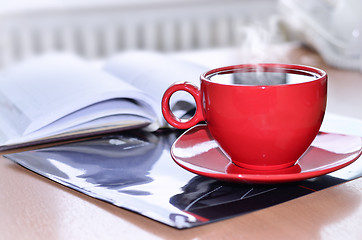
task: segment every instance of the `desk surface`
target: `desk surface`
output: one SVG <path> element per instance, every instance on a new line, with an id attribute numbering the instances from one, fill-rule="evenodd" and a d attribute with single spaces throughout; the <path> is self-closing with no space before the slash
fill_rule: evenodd
<path id="1" fill-rule="evenodd" d="M 27 170 L 0 156 L 0 239 L 129 239 L 278 239 L 360 239 L 362 235 L 362 178 L 333 187 L 278 205 L 245 215 L 195 228 L 184 230 L 177 230 L 136 214 L 92 198 L 60 185 Z M 329 75 L 329 96 L 328 109 L 332 112 L 362 119 L 362 111 L 359 106 L 362 101 L 362 73 L 335 69 L 325 66 L 316 53 L 300 48 L 290 51 L 290 62 L 317 66 L 326 70 Z"/>

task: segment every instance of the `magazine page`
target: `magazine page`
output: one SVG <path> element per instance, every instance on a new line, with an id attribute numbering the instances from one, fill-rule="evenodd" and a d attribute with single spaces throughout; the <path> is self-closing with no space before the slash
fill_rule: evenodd
<path id="1" fill-rule="evenodd" d="M 177 58 L 169 54 L 164 54 L 148 51 L 128 51 L 114 56 L 105 62 L 104 70 L 112 74 L 118 78 L 123 79 L 132 85 L 143 91 L 153 98 L 157 104 L 159 119 L 165 124 L 161 111 L 161 102 L 163 94 L 169 86 L 175 82 L 182 82 L 187 81 L 199 86 L 200 84 L 200 75 L 208 70 L 208 68 L 202 65 L 185 61 Z M 173 112 L 178 116 L 182 116 L 195 107 L 195 102 L 191 96 L 191 95 L 183 91 L 181 91 L 174 94 L 171 100 L 171 108 L 176 110 Z"/>
<path id="2" fill-rule="evenodd" d="M 107 132 L 111 129 L 118 130 L 122 130 L 132 125 L 139 127 L 143 127 L 157 121 L 155 116 L 147 113 L 144 108 L 142 108 L 134 102 L 124 99 L 114 99 L 94 104 L 74 112 L 40 129 L 40 131 L 36 131 L 20 137 L 15 136 L 3 143 L 6 145 L 10 145 L 25 141 L 31 141 L 35 139 L 40 140 L 49 139 L 53 137 L 67 136 L 72 134 L 77 135 L 84 131 L 90 131 L 96 134 L 100 132 Z"/>
<path id="3" fill-rule="evenodd" d="M 117 78 L 96 68 L 91 68 L 86 61 L 71 54 L 56 54 L 54 53 L 31 59 L 23 62 L 10 68 L 6 69 L 0 73 L 0 104 L 1 108 L 0 121 L 2 127 L 0 127 L 0 144 L 7 140 L 6 139 L 28 135 L 78 110 L 96 103 L 111 99 L 127 98 L 133 99 L 146 110 L 146 115 L 156 115 L 154 108 L 156 105 L 150 97 L 146 95 L 140 90 Z M 115 115 L 119 110 L 116 108 Z"/>
<path id="4" fill-rule="evenodd" d="M 38 131 L 33 134 L 20 137 L 21 138 L 13 138 L 8 140 L 4 145 L 0 146 L 0 151 L 6 150 L 14 148 L 24 147 L 32 145 L 65 140 L 74 139 L 75 137 L 80 138 L 99 136 L 112 133 L 125 131 L 129 130 L 140 129 L 145 129 L 152 123 L 146 118 L 142 118 L 141 116 L 131 115 L 119 115 L 107 116 L 103 118 L 96 119 L 76 126 L 68 127 L 60 131 L 54 131 L 50 134 L 46 132 Z"/>
<path id="5" fill-rule="evenodd" d="M 282 184 L 258 184 L 234 183 L 198 175 L 185 170 L 172 161 L 170 153 L 170 147 L 182 131 L 169 131 L 150 133 L 133 132 L 124 132 L 100 138 L 30 151 L 4 155 L 8 158 L 30 170 L 56 182 L 85 194 L 157 221 L 179 229 L 190 228 L 246 214 L 289 201 L 362 176 L 362 165 L 359 160 L 344 168 L 332 173 L 301 181 Z M 314 149 L 318 153 L 325 151 L 334 156 L 344 156 L 343 152 L 337 153 L 321 146 Z M 352 208 L 361 206 L 357 201 Z M 343 123 L 348 126 L 348 121 Z"/>

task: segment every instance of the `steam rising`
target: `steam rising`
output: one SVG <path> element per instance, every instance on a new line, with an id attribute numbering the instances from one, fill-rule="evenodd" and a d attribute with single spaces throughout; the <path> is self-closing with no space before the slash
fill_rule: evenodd
<path id="1" fill-rule="evenodd" d="M 241 63 L 270 63 L 281 62 L 285 60 L 283 56 L 285 51 L 281 51 L 279 46 L 281 45 L 285 46 L 285 44 L 283 41 L 284 36 L 281 30 L 278 18 L 271 18 L 268 23 L 257 23 L 240 28 L 241 39 L 240 44 L 240 49 Z M 284 44 L 277 44 L 279 43 L 284 43 Z"/>
<path id="2" fill-rule="evenodd" d="M 245 74 L 234 74 L 233 84 L 254 85 L 267 85 L 286 84 L 286 77 L 284 73 L 275 73 L 265 72 L 263 68 L 259 63 L 276 63 L 285 62 L 284 56 L 282 57 L 283 52 L 278 47 L 278 43 L 283 36 L 280 31 L 279 22 L 277 18 L 273 18 L 266 24 L 258 23 L 240 28 L 241 30 L 240 59 L 241 63 L 255 64 L 255 72 Z"/>

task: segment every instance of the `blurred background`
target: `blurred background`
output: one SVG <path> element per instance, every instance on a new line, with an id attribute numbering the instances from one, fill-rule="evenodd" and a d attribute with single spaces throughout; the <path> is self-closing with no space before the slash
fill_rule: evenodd
<path id="1" fill-rule="evenodd" d="M 27 57 L 54 50 L 71 51 L 90 59 L 104 58 L 117 52 L 133 49 L 140 49 L 170 52 L 243 46 L 251 50 L 262 51 L 269 44 L 293 41 L 297 41 L 318 51 L 327 63 L 341 68 L 361 70 L 361 59 L 362 47 L 360 33 L 362 25 L 362 1 L 356 0 L 184 0 L 20 0 L 0 0 L 0 68 L 11 64 Z"/>
<path id="2" fill-rule="evenodd" d="M 56 49 L 60 50 L 73 51 L 88 58 L 103 57 L 110 55 L 118 51 L 133 49 L 141 49 L 162 51 L 166 52 L 205 48 L 224 47 L 239 44 L 238 27 L 254 21 L 267 21 L 268 17 L 276 13 L 276 0 L 270 0 L 132 0 L 80 0 L 76 1 L 66 0 L 11 0 L 13 1 L 3 0 L 0 9 L 0 31 L 1 43 L 0 47 L 1 65 L 7 65 L 16 60 L 40 53 Z"/>

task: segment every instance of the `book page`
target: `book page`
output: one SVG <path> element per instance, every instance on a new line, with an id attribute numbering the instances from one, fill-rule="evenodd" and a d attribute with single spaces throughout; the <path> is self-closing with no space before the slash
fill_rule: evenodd
<path id="1" fill-rule="evenodd" d="M 162 96 L 169 86 L 175 82 L 183 82 L 188 81 L 199 87 L 200 83 L 200 75 L 209 69 L 204 66 L 184 61 L 176 58 L 170 55 L 143 51 L 129 51 L 115 56 L 108 60 L 104 66 L 105 71 L 106 71 L 140 89 L 150 95 L 158 104 L 160 119 L 162 119 L 161 108 L 161 104 Z M 185 104 L 182 106 L 189 106 L 185 108 L 183 107 L 179 108 L 180 114 L 185 113 L 195 107 L 195 102 L 191 95 L 183 91 L 181 91 L 173 95 L 171 105 L 172 108 L 177 102 L 184 101 L 191 104 Z"/>
<path id="2" fill-rule="evenodd" d="M 56 132 L 60 132 L 65 129 L 78 126 L 85 123 L 98 119 L 103 119 L 110 116 L 116 116 L 119 122 L 121 120 L 123 115 L 129 115 L 142 116 L 142 118 L 147 118 L 149 122 L 153 122 L 157 121 L 155 115 L 150 112 L 148 113 L 146 110 L 136 103 L 125 99 L 111 99 L 91 105 L 76 111 L 71 114 L 65 116 L 46 126 L 41 129 L 41 135 L 50 135 Z M 37 131 L 32 131 L 23 135 L 25 136 L 29 135 L 34 136 Z"/>
<path id="3" fill-rule="evenodd" d="M 3 136 L 0 137 L 0 141 L 5 136 L 12 137 L 33 132 L 73 112 L 90 105 L 99 102 L 109 99 L 126 98 L 135 99 L 149 109 L 153 109 L 156 105 L 151 98 L 135 87 L 113 76 L 98 69 L 90 67 L 87 62 L 71 54 L 51 54 L 32 59 L 4 70 L 0 74 L 0 107 L 1 111 L 0 123 L 10 129 L 3 129 L 2 126 L 0 132 Z M 148 110 L 154 112 L 156 110 Z"/>
<path id="4" fill-rule="evenodd" d="M 0 145 L 0 150 L 10 149 L 19 146 L 24 146 L 33 145 L 30 143 L 45 143 L 50 141 L 59 140 L 64 140 L 72 138 L 75 136 L 79 136 L 83 137 L 88 136 L 93 136 L 99 134 L 128 130 L 132 129 L 145 127 L 151 123 L 150 119 L 137 115 L 123 114 L 121 115 L 114 115 L 97 118 L 93 120 L 59 130 L 49 128 L 44 131 L 37 131 L 32 134 L 16 138 L 7 139 L 7 140 L 1 147 Z"/>

